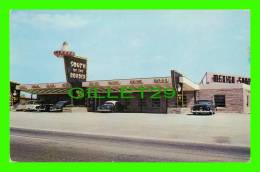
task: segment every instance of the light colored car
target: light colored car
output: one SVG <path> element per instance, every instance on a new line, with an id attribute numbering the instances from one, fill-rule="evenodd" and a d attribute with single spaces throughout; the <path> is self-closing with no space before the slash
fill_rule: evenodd
<path id="1" fill-rule="evenodd" d="M 18 104 L 15 108 L 16 111 L 25 111 L 26 107 L 26 105 L 24 104 Z"/>
<path id="2" fill-rule="evenodd" d="M 25 111 L 37 111 L 39 108 L 41 103 L 39 101 L 31 100 L 33 101 L 29 101 L 25 106 Z"/>

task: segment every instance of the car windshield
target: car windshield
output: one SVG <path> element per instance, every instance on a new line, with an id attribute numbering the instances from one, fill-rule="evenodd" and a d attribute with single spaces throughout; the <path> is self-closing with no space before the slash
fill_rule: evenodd
<path id="1" fill-rule="evenodd" d="M 60 101 L 55 104 L 57 105 L 63 105 L 67 102 L 65 101 Z"/>
<path id="2" fill-rule="evenodd" d="M 42 102 L 38 101 L 29 101 L 28 104 L 40 104 Z"/>
<path id="3" fill-rule="evenodd" d="M 109 109 L 113 107 L 113 104 L 109 103 L 105 103 L 107 104 L 104 104 L 100 107 L 107 109 Z"/>
<path id="4" fill-rule="evenodd" d="M 205 104 L 209 105 L 212 104 L 212 101 L 206 100 L 200 100 L 195 102 L 197 103 L 195 104 Z"/>
<path id="5" fill-rule="evenodd" d="M 107 101 L 103 104 L 110 104 L 114 105 L 118 102 L 114 101 Z"/>
<path id="6" fill-rule="evenodd" d="M 107 102 L 103 105 L 113 105 L 113 103 L 109 102 Z"/>

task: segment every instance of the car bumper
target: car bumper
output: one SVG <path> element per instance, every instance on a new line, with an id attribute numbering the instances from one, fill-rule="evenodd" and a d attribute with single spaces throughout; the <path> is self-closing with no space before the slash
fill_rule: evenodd
<path id="1" fill-rule="evenodd" d="M 28 111 L 37 111 L 37 109 L 35 108 L 28 108 L 24 110 Z"/>
<path id="2" fill-rule="evenodd" d="M 104 109 L 97 109 L 97 112 L 112 112 L 112 110 Z"/>
<path id="3" fill-rule="evenodd" d="M 207 111 L 199 110 L 193 110 L 191 111 L 194 115 L 194 113 L 203 114 L 213 113 L 213 111 L 211 110 Z"/>
<path id="4" fill-rule="evenodd" d="M 64 109 L 56 108 L 52 108 L 51 107 L 50 112 L 62 112 L 63 110 Z"/>
<path id="5" fill-rule="evenodd" d="M 14 109 L 17 111 L 25 111 L 25 109 Z"/>

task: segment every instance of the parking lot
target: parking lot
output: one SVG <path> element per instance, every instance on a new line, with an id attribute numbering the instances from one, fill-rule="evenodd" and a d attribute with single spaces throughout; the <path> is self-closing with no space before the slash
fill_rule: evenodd
<path id="1" fill-rule="evenodd" d="M 106 113 L 84 112 L 70 112 L 54 113 L 44 112 L 40 113 L 36 112 L 10 112 L 10 126 L 14 128 L 23 128 L 39 130 L 61 131 L 64 132 L 95 134 L 128 137 L 147 138 L 179 141 L 203 143 L 222 144 L 229 145 L 250 146 L 250 114 L 226 113 L 218 113 L 214 115 L 198 116 L 200 115 L 174 114 L 162 114 L 140 113 Z"/>

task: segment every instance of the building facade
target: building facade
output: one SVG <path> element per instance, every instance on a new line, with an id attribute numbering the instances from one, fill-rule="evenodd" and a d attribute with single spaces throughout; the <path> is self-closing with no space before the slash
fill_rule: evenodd
<path id="1" fill-rule="evenodd" d="M 216 74 L 208 73 L 205 74 L 200 83 L 196 84 L 175 70 L 171 70 L 171 76 L 165 77 L 140 78 L 128 79 L 104 80 L 89 81 L 83 82 L 80 88 L 84 89 L 85 95 L 81 100 L 71 99 L 67 92 L 72 86 L 68 83 L 56 83 L 34 84 L 25 84 L 17 85 L 17 90 L 28 92 L 33 94 L 37 94 L 37 98 L 48 103 L 54 103 L 61 100 L 70 100 L 76 106 L 87 106 L 89 111 L 96 111 L 97 106 L 101 105 L 108 100 L 118 100 L 125 108 L 124 112 L 175 113 L 189 113 L 191 107 L 195 104 L 196 100 L 213 100 L 217 107 L 217 111 L 222 112 L 250 113 L 250 79 L 236 76 L 232 79 L 233 76 L 222 75 L 222 80 L 216 80 Z M 168 91 L 175 90 L 176 94 L 173 98 L 168 99 L 164 97 L 163 91 L 161 93 L 159 99 L 151 99 L 151 96 L 158 92 L 152 88 L 159 88 L 162 90 L 168 89 Z M 120 87 L 126 87 L 131 89 L 131 96 L 134 98 L 128 99 L 120 98 Z M 92 90 L 90 94 L 93 96 L 95 88 L 99 98 L 86 97 L 88 89 Z M 145 87 L 143 98 L 140 98 L 140 93 L 138 88 Z M 108 87 L 110 91 L 110 98 L 104 98 L 107 94 Z M 231 80 L 225 78 L 231 78 Z"/>
<path id="2" fill-rule="evenodd" d="M 229 112 L 250 113 L 250 78 L 246 77 L 236 76 L 232 76 L 224 74 L 219 74 L 209 73 L 207 72 L 202 79 L 199 85 L 200 85 L 200 90 L 198 94 L 198 98 L 201 99 L 207 99 L 212 100 L 215 102 L 218 111 Z"/>
<path id="3" fill-rule="evenodd" d="M 90 111 L 94 111 L 107 100 L 117 100 L 125 107 L 123 112 L 138 112 L 161 113 L 189 113 L 191 107 L 195 104 L 197 100 L 213 100 L 217 106 L 217 110 L 223 112 L 229 112 L 250 113 L 250 78 L 223 74 L 210 73 L 206 72 L 200 83 L 195 83 L 190 80 L 181 73 L 175 70 L 171 70 L 169 76 L 163 77 L 140 78 L 126 79 L 105 80 L 87 81 L 87 59 L 80 56 L 77 56 L 75 52 L 70 51 L 68 43 L 64 42 L 60 50 L 54 51 L 55 56 L 64 60 L 64 65 L 67 82 L 61 83 L 24 84 L 17 85 L 11 82 L 11 91 L 10 96 L 21 91 L 37 95 L 37 99 L 41 100 L 47 103 L 55 103 L 61 100 L 70 100 L 72 105 L 77 106 L 86 106 Z M 84 98 L 80 99 L 81 100 L 71 98 L 68 94 L 68 90 L 75 87 L 80 88 L 85 93 Z M 121 98 L 121 88 L 124 87 L 130 89 L 132 98 Z M 166 96 L 169 93 L 174 91 L 175 95 L 170 98 Z M 141 91 L 143 96 L 140 98 L 140 88 L 144 87 L 145 89 Z M 151 98 L 156 94 L 157 98 Z M 13 90 L 17 90 L 14 94 Z M 111 96 L 104 97 L 109 94 Z"/>

